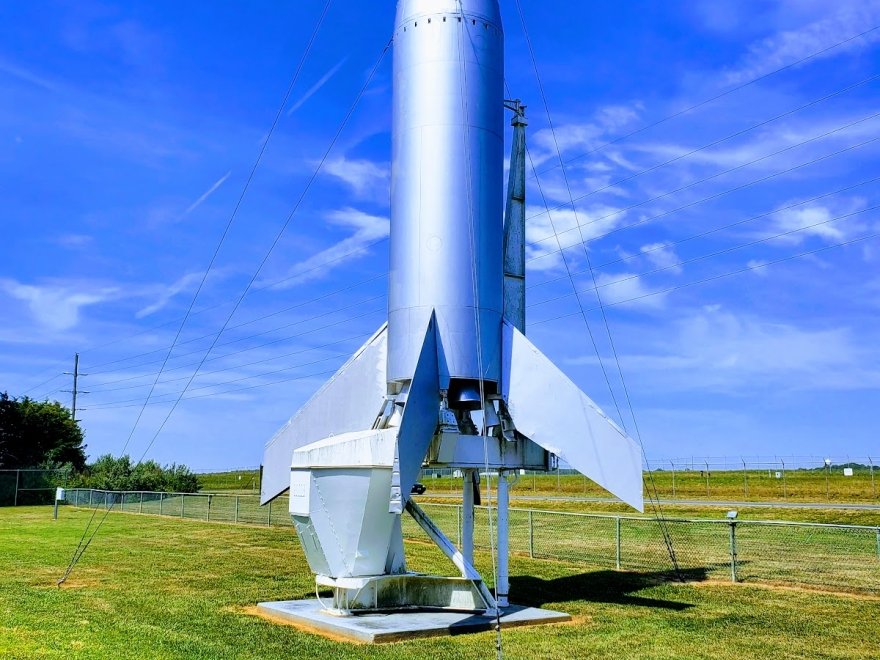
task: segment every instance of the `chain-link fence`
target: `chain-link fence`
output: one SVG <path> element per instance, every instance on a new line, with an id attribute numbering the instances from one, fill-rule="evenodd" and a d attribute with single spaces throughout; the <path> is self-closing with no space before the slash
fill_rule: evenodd
<path id="1" fill-rule="evenodd" d="M 880 593 L 880 527 L 765 521 L 666 519 L 662 521 L 646 517 L 572 513 L 512 508 L 510 512 L 510 552 L 535 559 L 550 559 L 578 565 L 673 574 L 669 549 L 670 545 L 684 578 L 783 583 Z M 270 526 L 290 524 L 286 497 L 261 508 L 258 497 L 243 495 L 119 492 L 76 489 L 67 492 L 68 502 L 74 506 L 112 508 L 119 511 L 213 521 Z M 461 544 L 461 505 L 423 504 L 423 509 L 452 541 Z M 475 547 L 490 550 L 490 515 L 494 517 L 494 509 L 478 506 L 475 523 Z M 423 533 L 416 523 L 404 515 L 404 535 L 408 538 L 422 538 Z"/>
<path id="2" fill-rule="evenodd" d="M 49 504 L 53 502 L 56 487 L 64 487 L 68 480 L 70 475 L 67 470 L 28 469 L 14 469 L 12 470 L 0 470 L 0 506 L 11 506 Z"/>
<path id="3" fill-rule="evenodd" d="M 650 470 L 644 474 L 647 490 L 655 497 L 671 500 L 800 501 L 844 502 L 880 502 L 880 468 L 875 457 L 850 458 L 786 457 L 781 458 L 751 457 L 740 458 L 728 457 L 661 459 L 649 461 Z M 549 472 L 522 471 L 512 490 L 513 496 L 555 496 L 608 498 L 608 493 L 599 486 L 574 470 L 561 466 Z M 452 469 L 423 469 L 422 480 L 434 492 L 461 492 L 461 471 Z"/>

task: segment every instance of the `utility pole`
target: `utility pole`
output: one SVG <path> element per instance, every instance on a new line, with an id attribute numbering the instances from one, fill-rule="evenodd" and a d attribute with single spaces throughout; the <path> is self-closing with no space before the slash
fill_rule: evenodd
<path id="1" fill-rule="evenodd" d="M 76 417 L 77 409 L 77 398 L 78 394 L 87 394 L 90 392 L 78 390 L 78 380 L 79 376 L 85 376 L 89 374 L 79 374 L 79 354 L 75 352 L 74 364 L 74 368 L 72 372 L 63 372 L 67 375 L 71 375 L 73 378 L 73 383 L 72 390 L 62 390 L 65 392 L 72 394 L 72 417 L 73 421 L 77 421 Z"/>

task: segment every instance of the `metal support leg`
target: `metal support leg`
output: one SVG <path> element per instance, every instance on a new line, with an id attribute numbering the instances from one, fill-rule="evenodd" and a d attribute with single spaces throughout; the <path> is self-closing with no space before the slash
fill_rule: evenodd
<path id="1" fill-rule="evenodd" d="M 465 470 L 463 481 L 462 518 L 461 545 L 461 551 L 464 558 L 468 564 L 473 565 L 474 551 L 474 479 L 473 470 Z"/>
<path id="2" fill-rule="evenodd" d="M 499 607 L 509 607 L 508 597 L 509 593 L 509 485 L 505 471 L 499 470 L 497 489 L 497 520 L 498 582 L 496 586 L 496 599 Z"/>

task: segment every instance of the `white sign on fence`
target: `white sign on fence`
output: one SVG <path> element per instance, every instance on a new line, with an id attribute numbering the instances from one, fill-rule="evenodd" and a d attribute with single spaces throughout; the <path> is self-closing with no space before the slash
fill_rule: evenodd
<path id="1" fill-rule="evenodd" d="M 853 476 L 853 468 L 849 467 L 843 469 L 843 475 L 849 477 Z"/>

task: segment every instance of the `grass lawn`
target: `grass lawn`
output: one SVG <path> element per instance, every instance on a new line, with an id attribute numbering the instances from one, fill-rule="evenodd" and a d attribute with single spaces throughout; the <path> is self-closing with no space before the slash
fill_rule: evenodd
<path id="1" fill-rule="evenodd" d="M 846 477 L 838 465 L 827 473 L 821 469 L 787 470 L 784 479 L 776 477 L 776 470 L 712 471 L 707 478 L 700 470 L 678 471 L 674 474 L 670 471 L 655 471 L 647 484 L 645 494 L 656 492 L 658 498 L 680 499 L 750 501 L 852 502 L 869 503 L 880 503 L 880 467 L 875 468 L 872 474 L 868 469 L 856 468 L 852 477 Z M 512 487 L 512 495 L 532 496 L 609 497 L 609 493 L 582 475 L 561 475 L 558 479 L 555 473 L 540 475 L 525 475 Z M 259 493 L 259 471 L 243 471 L 202 474 L 198 476 L 201 489 L 206 492 L 231 492 L 239 494 Z M 423 482 L 432 493 L 459 493 L 461 488 L 461 480 L 448 477 L 435 478 L 424 475 Z"/>
<path id="2" fill-rule="evenodd" d="M 492 633 L 370 647 L 338 643 L 249 616 L 244 610 L 258 601 L 310 597 L 314 585 L 291 529 L 249 527 L 113 513 L 64 588 L 55 587 L 91 512 L 64 507 L 57 522 L 52 521 L 50 507 L 0 508 L 0 657 L 7 658 L 406 658 L 493 658 L 494 640 Z M 516 558 L 512 562 L 514 601 L 568 611 L 575 623 L 504 631 L 506 658 L 877 658 L 880 647 L 880 598 L 741 585 L 700 579 L 704 572 L 693 569 L 694 583 L 665 583 L 652 574 L 622 573 Z M 407 542 L 413 569 L 449 573 L 449 564 L 429 543 Z M 492 575 L 486 554 L 477 557 L 483 574 Z"/>

